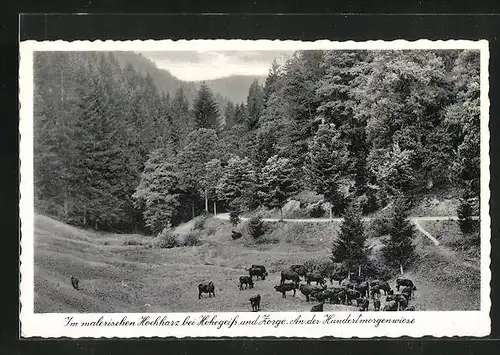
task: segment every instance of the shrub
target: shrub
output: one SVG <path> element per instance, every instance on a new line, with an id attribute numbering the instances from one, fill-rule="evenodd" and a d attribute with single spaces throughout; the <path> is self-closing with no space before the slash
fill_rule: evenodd
<path id="1" fill-rule="evenodd" d="M 316 204 L 310 209 L 309 213 L 310 217 L 315 218 L 319 218 L 324 216 L 325 212 L 321 205 L 322 204 Z"/>
<path id="2" fill-rule="evenodd" d="M 143 245 L 143 243 L 137 240 L 133 239 L 130 239 L 123 241 L 123 245 L 126 246 Z"/>
<path id="3" fill-rule="evenodd" d="M 257 239 L 261 237 L 264 233 L 265 232 L 264 227 L 263 221 L 257 216 L 250 218 L 248 225 L 248 231 L 250 235 L 252 238 Z"/>
<path id="4" fill-rule="evenodd" d="M 184 245 L 187 246 L 196 246 L 200 244 L 200 240 L 198 235 L 193 233 L 189 233 L 186 237 L 184 241 Z"/>
<path id="5" fill-rule="evenodd" d="M 164 228 L 160 234 L 158 236 L 158 247 L 161 248 L 171 248 L 179 246 L 179 244 L 175 236 L 170 229 L 166 228 Z"/>
<path id="6" fill-rule="evenodd" d="M 238 212 L 231 212 L 230 215 L 230 221 L 232 225 L 236 227 L 239 223 L 240 222 L 240 218 Z"/>
<path id="7" fill-rule="evenodd" d="M 232 233 L 231 236 L 232 239 L 234 240 L 238 239 L 242 237 L 242 233 L 238 232 L 233 230 L 231 233 Z"/>
<path id="8" fill-rule="evenodd" d="M 194 229 L 197 230 L 203 230 L 205 225 L 206 220 L 208 219 L 208 215 L 207 213 L 203 213 L 202 215 L 198 217 L 194 224 Z"/>
<path id="9" fill-rule="evenodd" d="M 337 266 L 332 261 L 327 259 L 320 260 L 314 259 L 312 259 L 305 262 L 304 265 L 308 271 L 309 272 L 316 272 L 324 276 L 330 275 L 332 273 L 337 270 Z"/>

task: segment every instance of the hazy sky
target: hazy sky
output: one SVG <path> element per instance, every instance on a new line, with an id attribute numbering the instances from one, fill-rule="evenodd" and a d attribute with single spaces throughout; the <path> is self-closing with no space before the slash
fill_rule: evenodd
<path id="1" fill-rule="evenodd" d="M 182 80 L 189 81 L 208 80 L 233 75 L 266 75 L 274 58 L 281 64 L 292 55 L 293 51 L 208 51 L 204 52 L 194 51 L 151 51 L 149 52 L 140 52 L 147 58 L 155 62 L 159 68 L 167 70 L 173 75 Z"/>

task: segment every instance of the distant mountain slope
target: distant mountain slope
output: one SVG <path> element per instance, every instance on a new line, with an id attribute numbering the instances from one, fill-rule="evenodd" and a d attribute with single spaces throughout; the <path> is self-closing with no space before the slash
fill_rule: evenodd
<path id="1" fill-rule="evenodd" d="M 114 55 L 123 68 L 128 64 L 132 65 L 134 69 L 143 75 L 149 74 L 153 79 L 158 89 L 166 93 L 174 93 L 178 88 L 182 87 L 188 101 L 192 103 L 196 97 L 196 93 L 203 81 L 194 81 L 186 82 L 179 79 L 166 70 L 160 69 L 149 59 L 139 53 L 131 52 L 114 52 Z M 262 85 L 266 78 L 265 76 L 255 76 L 237 75 L 211 80 L 204 81 L 212 90 L 222 111 L 228 101 L 238 103 L 246 101 L 249 88 L 256 78 Z"/>

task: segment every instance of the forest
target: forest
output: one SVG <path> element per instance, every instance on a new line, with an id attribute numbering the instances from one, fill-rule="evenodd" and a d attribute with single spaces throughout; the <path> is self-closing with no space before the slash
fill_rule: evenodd
<path id="1" fill-rule="evenodd" d="M 271 63 L 265 83 L 252 82 L 245 102 L 223 101 L 204 83 L 189 101 L 182 87 L 170 92 L 160 89 L 152 76 L 139 72 L 130 64 L 122 64 L 112 52 L 37 52 L 34 58 L 34 149 L 35 210 L 77 226 L 121 232 L 137 231 L 156 235 L 169 225 L 176 225 L 206 211 L 245 212 L 261 206 L 281 209 L 286 200 L 303 191 L 314 191 L 331 204 L 331 215 L 342 215 L 355 203 L 365 215 L 379 210 L 402 196 L 410 200 L 415 193 L 452 186 L 461 192 L 462 200 L 458 215 L 473 215 L 471 204 L 479 198 L 480 156 L 480 108 L 479 51 L 461 50 L 327 50 L 323 51 L 298 51 L 284 64 Z"/>

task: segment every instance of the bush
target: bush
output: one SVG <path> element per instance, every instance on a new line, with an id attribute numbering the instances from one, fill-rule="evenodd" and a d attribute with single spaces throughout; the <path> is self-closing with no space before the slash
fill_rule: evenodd
<path id="1" fill-rule="evenodd" d="M 197 230 L 203 230 L 205 225 L 205 223 L 208 218 L 208 214 L 206 212 L 204 213 L 198 217 L 194 224 L 194 229 Z"/>
<path id="2" fill-rule="evenodd" d="M 323 276 L 325 276 L 329 275 L 334 272 L 338 269 L 338 266 L 330 260 L 326 259 L 320 260 L 314 259 L 312 259 L 305 262 L 304 265 L 308 272 L 316 272 Z"/>
<path id="3" fill-rule="evenodd" d="M 230 221 L 232 225 L 236 227 L 239 223 L 240 222 L 240 218 L 238 212 L 231 212 L 230 215 Z"/>
<path id="4" fill-rule="evenodd" d="M 160 234 L 158 236 L 158 242 L 157 246 L 160 248 L 173 248 L 179 246 L 179 244 L 176 238 L 176 237 L 170 229 L 166 228 L 164 228 Z"/>
<path id="5" fill-rule="evenodd" d="M 130 239 L 123 241 L 123 245 L 126 246 L 143 245 L 143 243 L 137 240 L 133 239 Z"/>
<path id="6" fill-rule="evenodd" d="M 324 216 L 325 212 L 322 207 L 321 204 L 316 204 L 310 209 L 309 214 L 311 218 L 319 218 Z"/>
<path id="7" fill-rule="evenodd" d="M 231 236 L 232 239 L 234 240 L 238 239 L 242 237 L 242 233 L 238 232 L 233 230 L 231 233 L 232 233 Z"/>
<path id="8" fill-rule="evenodd" d="M 263 222 L 259 217 L 255 216 L 255 217 L 250 218 L 248 225 L 248 231 L 250 235 L 252 238 L 257 239 L 261 237 L 264 233 L 265 231 Z"/>
<path id="9" fill-rule="evenodd" d="M 191 233 L 189 233 L 186 237 L 184 241 L 184 246 L 196 246 L 200 244 L 200 240 L 197 234 Z"/>

